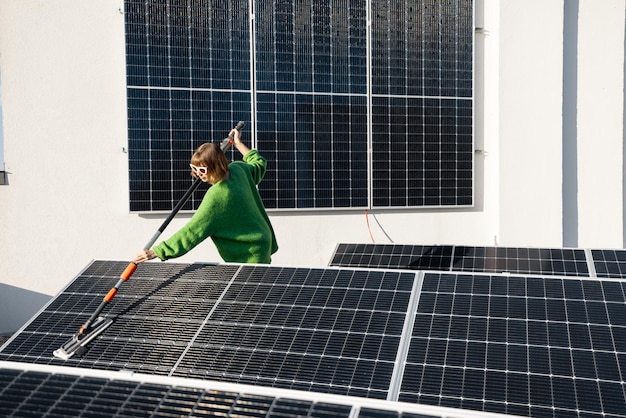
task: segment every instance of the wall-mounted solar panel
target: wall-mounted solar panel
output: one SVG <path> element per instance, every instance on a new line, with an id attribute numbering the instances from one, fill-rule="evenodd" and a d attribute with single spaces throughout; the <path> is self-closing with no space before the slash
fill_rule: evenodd
<path id="1" fill-rule="evenodd" d="M 222 1 L 210 0 L 201 2 L 126 0 L 125 5 L 129 177 L 130 211 L 170 211 L 192 183 L 188 164 L 194 150 L 202 143 L 221 141 L 239 120 L 251 121 L 250 48 L 250 37 L 247 0 Z M 192 198 L 184 209 L 198 208 L 199 201 Z"/>
<path id="2" fill-rule="evenodd" d="M 429 206 L 460 206 L 472 204 L 473 154 L 472 123 L 473 15 L 471 1 L 447 1 L 393 2 L 372 0 L 372 134 L 373 168 L 373 207 Z"/>
<path id="3" fill-rule="evenodd" d="M 272 2 L 258 0 L 256 12 L 257 119 L 258 147 L 272 163 L 259 188 L 266 207 L 280 209 L 347 208 L 368 206 L 367 121 L 368 106 L 367 95 L 367 62 L 366 1 L 327 0 L 298 2 L 284 0 Z"/>
<path id="4" fill-rule="evenodd" d="M 171 209 L 190 184 L 187 164 L 194 149 L 202 142 L 220 140 L 239 119 L 250 123 L 244 133 L 268 160 L 268 171 L 259 189 L 267 209 L 386 208 L 471 206 L 473 202 L 473 6 L 472 0 L 386 2 L 378 0 L 261 0 L 249 1 L 125 0 L 130 184 L 131 211 L 159 211 Z M 192 200 L 184 209 L 195 209 L 200 202 Z"/>

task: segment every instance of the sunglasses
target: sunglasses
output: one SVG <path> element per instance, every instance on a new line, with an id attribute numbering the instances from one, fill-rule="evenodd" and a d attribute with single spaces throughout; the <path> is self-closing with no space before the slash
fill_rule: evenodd
<path id="1" fill-rule="evenodd" d="M 199 167 L 192 164 L 189 164 L 194 173 L 205 175 L 207 172 L 207 167 Z"/>

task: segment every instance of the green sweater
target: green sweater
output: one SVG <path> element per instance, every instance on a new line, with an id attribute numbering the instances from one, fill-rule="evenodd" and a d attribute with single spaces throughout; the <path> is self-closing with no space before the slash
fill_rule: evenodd
<path id="1" fill-rule="evenodd" d="M 254 148 L 244 156 L 243 161 L 229 163 L 229 177 L 212 185 L 206 193 L 198 209 L 188 223 L 167 240 L 152 248 L 161 260 L 182 256 L 206 239 L 211 237 L 221 257 L 227 262 L 254 263 L 270 263 L 272 254 L 276 252 L 278 248 L 273 229 L 256 187 L 263 178 L 266 168 L 266 161 Z"/>

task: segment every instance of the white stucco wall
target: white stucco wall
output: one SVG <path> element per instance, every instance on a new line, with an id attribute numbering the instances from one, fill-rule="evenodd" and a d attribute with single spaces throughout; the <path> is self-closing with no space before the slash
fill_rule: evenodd
<path id="1" fill-rule="evenodd" d="M 578 61 L 586 64 L 578 66 L 578 173 L 579 241 L 590 247 L 621 247 L 623 243 L 622 221 L 623 213 L 623 191 L 622 187 L 624 134 L 623 127 L 624 101 L 624 2 L 620 0 L 602 1 L 580 0 L 579 13 Z"/>
<path id="2" fill-rule="evenodd" d="M 500 155 L 498 197 L 500 209 L 499 226 L 499 244 L 503 246 L 527 245 L 532 246 L 543 245 L 558 248 L 561 244 L 561 109 L 562 89 L 563 1 L 530 0 L 509 2 L 500 5 L 499 92 L 499 145 Z"/>
<path id="3" fill-rule="evenodd" d="M 123 151 L 127 137 L 124 54 L 124 26 L 121 0 L 84 1 L 80 0 L 1 0 L 0 5 L 0 58 L 5 157 L 10 185 L 0 187 L 0 333 L 15 330 L 43 304 L 42 300 L 57 293 L 93 259 L 128 260 L 146 243 L 165 218 L 128 213 L 128 157 Z M 462 209 L 370 212 L 369 222 L 375 242 L 413 244 L 443 244 L 560 247 L 562 240 L 561 176 L 562 42 L 563 2 L 535 0 L 477 1 L 477 23 L 482 30 L 476 39 L 476 143 L 481 152 L 476 153 L 476 208 Z M 273 259 L 274 265 L 325 266 L 338 242 L 371 242 L 364 211 L 330 211 L 302 213 L 269 213 L 281 247 Z M 606 149 L 580 148 L 581 167 L 602 164 L 605 152 L 611 153 L 610 164 L 595 178 L 613 177 L 620 163 L 622 119 L 622 67 L 608 73 L 600 91 L 594 91 L 597 81 L 580 69 L 581 99 L 590 108 L 606 102 L 607 90 L 612 108 L 608 113 L 598 109 L 586 124 L 601 123 Z M 605 28 L 615 38 L 605 46 L 612 56 L 609 66 L 623 59 L 624 0 L 608 0 L 597 10 L 589 0 L 581 2 L 581 37 L 589 37 L 597 50 L 587 47 L 588 59 L 600 59 L 605 42 L 597 42 Z M 619 230 L 604 234 L 582 220 L 580 246 L 620 247 Z M 184 262 L 220 260 L 210 241 L 178 260 Z M 597 213 L 581 206 L 581 213 L 609 226 L 622 209 L 611 200 L 611 207 Z M 165 239 L 188 219 L 189 214 L 180 214 L 163 234 Z M 617 179 L 611 190 L 621 200 L 621 183 Z M 588 196 L 599 197 L 591 179 Z M 588 129 L 581 126 L 582 142 Z"/>

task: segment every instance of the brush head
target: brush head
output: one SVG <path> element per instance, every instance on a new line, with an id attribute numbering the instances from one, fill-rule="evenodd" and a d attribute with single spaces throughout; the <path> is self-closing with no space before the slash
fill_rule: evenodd
<path id="1" fill-rule="evenodd" d="M 102 333 L 107 328 L 112 324 L 113 320 L 102 317 L 99 317 L 88 330 L 75 334 L 71 339 L 58 349 L 53 352 L 53 355 L 58 358 L 63 360 L 67 360 L 75 356 L 81 357 L 87 350 L 86 345 L 98 335 Z"/>

